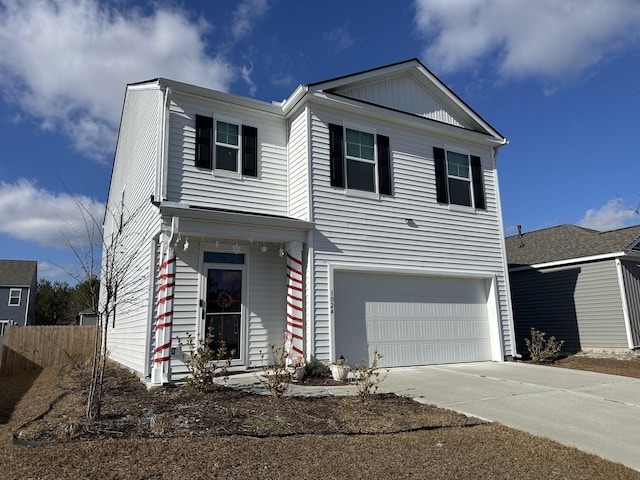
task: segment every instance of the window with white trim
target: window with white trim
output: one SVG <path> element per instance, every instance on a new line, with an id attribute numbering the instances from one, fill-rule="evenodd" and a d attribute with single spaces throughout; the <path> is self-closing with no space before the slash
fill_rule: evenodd
<path id="1" fill-rule="evenodd" d="M 388 195 L 392 195 L 389 137 L 365 131 L 334 124 L 329 124 L 330 142 L 330 162 L 331 186 L 336 187 Z"/>
<path id="2" fill-rule="evenodd" d="M 224 170 L 238 172 L 239 134 L 239 125 L 221 121 L 216 121 L 215 148 L 215 168 L 218 170 Z"/>
<path id="3" fill-rule="evenodd" d="M 195 166 L 201 169 L 235 172 L 245 176 L 258 176 L 258 157 L 257 128 L 229 121 L 219 120 L 206 116 L 196 115 Z"/>
<path id="4" fill-rule="evenodd" d="M 19 306 L 21 301 L 21 297 L 22 289 L 12 288 L 10 290 L 9 297 L 9 301 L 8 305 L 11 306 Z"/>
<path id="5" fill-rule="evenodd" d="M 436 178 L 436 186 L 437 202 L 442 203 L 472 207 L 478 209 L 486 209 L 481 161 L 480 157 L 443 148 L 433 147 Z"/>
<path id="6" fill-rule="evenodd" d="M 5 333 L 6 329 L 9 325 L 9 321 L 7 320 L 0 320 L 0 336 L 3 336 Z"/>

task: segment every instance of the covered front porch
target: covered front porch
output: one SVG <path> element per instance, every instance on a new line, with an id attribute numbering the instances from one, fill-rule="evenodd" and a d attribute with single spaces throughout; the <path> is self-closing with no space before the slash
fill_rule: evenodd
<path id="1" fill-rule="evenodd" d="M 163 221 L 162 232 L 158 240 L 157 280 L 153 310 L 149 323 L 149 350 L 151 383 L 163 384 L 186 375 L 183 359 L 191 353 L 184 346 L 188 334 L 199 340 L 212 337 L 214 348 L 224 343 L 234 368 L 240 370 L 260 366 L 270 344 L 282 345 L 285 330 L 291 333 L 291 358 L 307 354 L 308 325 L 305 319 L 305 272 L 308 234 L 314 228 L 312 223 L 289 218 L 210 209 L 195 208 L 166 202 L 159 205 Z"/>

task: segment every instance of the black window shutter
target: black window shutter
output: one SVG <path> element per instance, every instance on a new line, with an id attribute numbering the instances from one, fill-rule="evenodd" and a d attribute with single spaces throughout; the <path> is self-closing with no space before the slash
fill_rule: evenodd
<path id="1" fill-rule="evenodd" d="M 242 175 L 257 177 L 257 160 L 258 156 L 257 135 L 257 128 L 244 125 L 242 127 Z"/>
<path id="2" fill-rule="evenodd" d="M 343 128 L 341 125 L 329 124 L 330 142 L 330 180 L 331 186 L 344 188 L 345 184 L 344 179 L 344 164 L 343 141 Z"/>
<path id="3" fill-rule="evenodd" d="M 482 209 L 486 209 L 485 200 L 484 190 L 483 185 L 483 177 L 482 173 L 481 160 L 479 156 L 470 156 L 472 177 L 473 189 L 475 208 Z"/>
<path id="4" fill-rule="evenodd" d="M 213 118 L 199 115 L 196 115 L 196 142 L 195 163 L 196 167 L 211 169 L 212 167 L 212 151 L 213 129 Z"/>
<path id="5" fill-rule="evenodd" d="M 377 135 L 378 159 L 378 174 L 379 194 L 392 195 L 391 169 L 391 161 L 389 137 L 381 135 Z"/>
<path id="6" fill-rule="evenodd" d="M 447 184 L 446 163 L 445 151 L 443 148 L 433 147 L 433 151 L 436 177 L 436 189 L 437 201 L 440 203 L 449 203 Z"/>

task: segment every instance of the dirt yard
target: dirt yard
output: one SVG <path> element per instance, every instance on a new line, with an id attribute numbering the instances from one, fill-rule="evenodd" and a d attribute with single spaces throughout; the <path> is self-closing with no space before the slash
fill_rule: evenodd
<path id="1" fill-rule="evenodd" d="M 390 395 L 378 395 L 365 402 L 356 397 L 276 398 L 217 387 L 204 394 L 185 388 L 166 388 L 149 391 L 127 372 L 113 368 L 109 370 L 101 420 L 92 424 L 84 420 L 84 388 L 87 382 L 82 370 L 67 367 L 0 378 L 0 479 L 144 479 L 275 478 L 326 479 L 331 478 L 370 479 L 386 478 L 561 479 L 640 479 L 639 472 L 559 444 L 504 427 Z M 601 371 L 640 378 L 640 358 L 622 360 L 574 356 L 558 362 L 557 366 Z M 41 446 L 23 446 L 32 442 Z"/>

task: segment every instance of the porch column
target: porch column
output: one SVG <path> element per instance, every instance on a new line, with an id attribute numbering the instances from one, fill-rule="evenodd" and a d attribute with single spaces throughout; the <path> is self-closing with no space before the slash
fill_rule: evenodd
<path id="1" fill-rule="evenodd" d="M 155 338 L 153 354 L 153 364 L 151 378 L 151 383 L 160 385 L 171 383 L 171 343 L 175 278 L 175 268 L 176 260 L 175 249 L 170 241 L 162 244 L 158 272 L 158 290 L 157 313 L 155 327 Z"/>
<path id="2" fill-rule="evenodd" d="M 304 345 L 303 341 L 304 321 L 303 289 L 304 285 L 302 254 L 303 246 L 301 242 L 289 242 L 286 246 L 287 268 L 287 328 L 288 344 L 290 343 L 289 353 L 287 363 L 290 364 L 295 362 L 298 357 L 304 358 Z"/>

